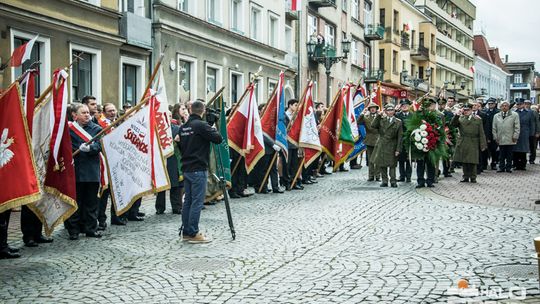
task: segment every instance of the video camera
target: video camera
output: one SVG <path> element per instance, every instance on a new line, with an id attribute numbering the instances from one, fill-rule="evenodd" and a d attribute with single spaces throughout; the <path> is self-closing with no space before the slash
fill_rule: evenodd
<path id="1" fill-rule="evenodd" d="M 207 107 L 206 109 L 205 116 L 206 120 L 210 125 L 214 125 L 218 120 L 219 122 L 220 114 L 220 110 Z"/>

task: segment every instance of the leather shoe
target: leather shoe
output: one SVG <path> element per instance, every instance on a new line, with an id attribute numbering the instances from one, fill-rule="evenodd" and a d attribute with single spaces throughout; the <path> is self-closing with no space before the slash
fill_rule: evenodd
<path id="1" fill-rule="evenodd" d="M 405 182 L 405 178 L 404 177 L 400 177 L 398 180 L 398 182 Z"/>
<path id="2" fill-rule="evenodd" d="M 235 192 L 229 192 L 229 198 L 233 199 L 237 199 L 242 197 L 241 196 Z"/>
<path id="3" fill-rule="evenodd" d="M 36 243 L 52 243 L 54 239 L 46 237 L 42 235 L 36 239 L 35 240 Z"/>
<path id="4" fill-rule="evenodd" d="M 445 176 L 443 177 L 452 177 L 452 175 L 448 173 L 443 175 Z"/>
<path id="5" fill-rule="evenodd" d="M 384 182 L 380 184 L 380 187 L 388 187 L 388 183 L 384 183 Z"/>
<path id="6" fill-rule="evenodd" d="M 100 233 L 96 232 L 88 232 L 90 233 L 86 233 L 86 237 L 96 238 L 100 238 L 103 236 Z"/>
<path id="7" fill-rule="evenodd" d="M 78 234 L 70 234 L 69 236 L 69 240 L 78 240 L 79 238 Z"/>
<path id="8" fill-rule="evenodd" d="M 293 188 L 292 186 L 292 189 L 297 190 L 302 190 L 305 188 L 301 185 L 296 184 Z"/>
<path id="9" fill-rule="evenodd" d="M 104 231 L 106 228 L 107 227 L 106 224 L 99 224 L 97 228 L 98 231 Z"/>
<path id="10" fill-rule="evenodd" d="M 164 210 L 156 210 L 156 214 L 159 215 L 164 214 Z"/>
<path id="11" fill-rule="evenodd" d="M 307 184 L 313 184 L 313 181 L 309 180 L 306 180 L 302 183 Z"/>
<path id="12" fill-rule="evenodd" d="M 459 181 L 463 183 L 468 183 L 469 181 L 469 179 L 467 178 L 463 178 L 463 179 Z"/>
<path id="13" fill-rule="evenodd" d="M 5 250 L 0 251 L 0 259 L 9 259 L 18 258 L 22 256 L 18 253 L 14 252 L 9 252 L 11 251 L 7 248 L 3 249 Z"/>
<path id="14" fill-rule="evenodd" d="M 10 253 L 19 253 L 20 251 L 20 249 L 18 248 L 16 248 L 8 246 L 7 248 Z"/>
<path id="15" fill-rule="evenodd" d="M 351 169 L 356 169 L 354 170 L 360 169 L 363 167 L 359 164 L 355 164 L 357 165 L 353 165 L 352 164 Z"/>
<path id="16" fill-rule="evenodd" d="M 144 221 L 144 218 L 140 216 L 137 216 L 133 217 L 128 217 L 128 221 Z"/>
<path id="17" fill-rule="evenodd" d="M 127 225 L 127 220 L 123 219 L 118 219 L 120 220 L 111 221 L 111 225 L 114 225 L 123 226 Z"/>
<path id="18" fill-rule="evenodd" d="M 173 209 L 172 214 L 181 214 L 181 210 L 174 210 Z"/>
<path id="19" fill-rule="evenodd" d="M 407 183 L 411 183 L 411 178 L 407 178 L 406 181 Z"/>
<path id="20" fill-rule="evenodd" d="M 415 187 L 418 188 L 423 188 L 426 186 L 423 184 L 419 184 Z"/>
<path id="21" fill-rule="evenodd" d="M 380 178 L 378 177 L 374 179 L 377 181 L 380 181 Z"/>
<path id="22" fill-rule="evenodd" d="M 32 239 L 29 240 L 25 242 L 24 243 L 26 247 L 38 247 L 38 243 Z"/>
<path id="23" fill-rule="evenodd" d="M 397 188 L 397 183 L 391 183 L 391 187 L 393 188 Z"/>
<path id="24" fill-rule="evenodd" d="M 137 216 L 142 217 L 144 217 L 146 214 L 142 212 L 137 212 Z"/>
<path id="25" fill-rule="evenodd" d="M 472 178 L 471 178 L 470 182 L 473 183 L 477 183 L 477 180 Z"/>
<path id="26" fill-rule="evenodd" d="M 369 182 L 376 180 L 373 178 L 375 177 L 370 177 L 366 180 Z"/>
<path id="27" fill-rule="evenodd" d="M 428 184 L 427 187 L 429 188 L 433 188 L 436 187 L 432 184 Z"/>
<path id="28" fill-rule="evenodd" d="M 275 193 L 284 193 L 284 191 L 280 189 L 273 189 L 272 192 Z"/>

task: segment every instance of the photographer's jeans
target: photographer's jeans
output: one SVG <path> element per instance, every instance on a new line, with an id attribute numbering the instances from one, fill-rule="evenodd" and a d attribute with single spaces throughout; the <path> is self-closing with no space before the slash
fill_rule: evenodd
<path id="1" fill-rule="evenodd" d="M 207 171 L 197 171 L 193 172 L 183 172 L 185 192 L 185 197 L 182 212 L 183 234 L 185 236 L 194 237 L 199 231 L 199 227 L 198 227 L 201 211 L 203 207 L 206 192 L 207 180 Z"/>

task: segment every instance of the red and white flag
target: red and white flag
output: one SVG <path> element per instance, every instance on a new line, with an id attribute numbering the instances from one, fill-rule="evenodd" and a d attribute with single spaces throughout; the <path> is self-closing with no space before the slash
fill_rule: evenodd
<path id="1" fill-rule="evenodd" d="M 290 0 L 290 7 L 291 11 L 298 11 L 302 9 L 302 0 Z"/>
<path id="2" fill-rule="evenodd" d="M 158 137 L 156 135 L 155 113 L 152 98 L 148 104 L 127 120 L 101 139 L 102 149 L 105 156 L 109 176 L 111 196 L 118 216 L 125 213 L 137 199 L 147 194 L 160 192 L 170 188 L 170 182 Z"/>
<path id="3" fill-rule="evenodd" d="M 31 53 L 34 45 L 39 35 L 38 35 L 26 43 L 20 46 L 14 50 L 11 57 L 10 64 L 13 67 L 18 67 L 22 65 L 26 60 L 30 59 Z"/>
<path id="4" fill-rule="evenodd" d="M 355 85 L 351 83 L 344 86 L 343 91 L 344 89 L 344 94 L 345 102 L 347 113 L 348 121 L 351 128 L 352 134 L 356 142 L 357 139 L 358 141 L 359 133 L 357 123 L 354 111 L 354 99 L 356 92 L 356 87 Z"/>
<path id="5" fill-rule="evenodd" d="M 20 83 L 20 87 L 23 88 L 24 86 L 23 106 L 24 112 L 27 119 L 28 127 L 30 133 L 32 134 L 33 126 L 33 120 L 35 101 L 35 77 L 38 71 L 32 70 L 28 71 Z"/>
<path id="6" fill-rule="evenodd" d="M 153 87 L 149 92 L 155 106 L 156 121 L 157 132 L 163 153 L 166 158 L 174 154 L 174 149 L 171 125 L 171 119 L 168 108 L 169 106 L 168 100 L 162 68 L 160 67 L 158 76 Z"/>
<path id="7" fill-rule="evenodd" d="M 19 83 L 14 83 L 4 92 L 0 96 L 0 179 L 2 182 L 2 191 L 0 191 L 0 213 L 15 207 L 31 203 L 37 200 L 41 197 L 39 184 L 36 171 L 36 168 L 31 148 L 31 140 L 26 119 L 23 112 Z"/>
<path id="8" fill-rule="evenodd" d="M 249 85 L 247 95 L 247 100 L 242 100 L 236 112 L 234 112 L 227 126 L 227 133 L 229 145 L 232 148 L 245 158 L 245 164 L 247 173 L 250 173 L 257 163 L 264 155 L 264 145 L 262 127 L 257 104 L 256 97 L 254 93 L 254 84 Z"/>
<path id="9" fill-rule="evenodd" d="M 472 66 L 471 65 L 470 70 L 474 75 L 475 71 L 476 71 L 474 66 Z"/>

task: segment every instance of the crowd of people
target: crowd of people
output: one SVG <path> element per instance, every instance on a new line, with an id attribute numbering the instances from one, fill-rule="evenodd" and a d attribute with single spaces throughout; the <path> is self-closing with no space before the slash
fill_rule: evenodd
<path id="1" fill-rule="evenodd" d="M 367 152 L 349 160 L 349 169 L 361 169 L 364 154 L 368 182 L 380 182 L 381 187 L 398 187 L 398 182 L 411 183 L 413 168 L 416 167 L 417 188 L 434 187 L 440 176 L 451 177 L 456 168 L 463 168 L 462 182 L 476 183 L 479 174 L 489 169 L 502 173 L 510 173 L 514 170 L 526 170 L 528 164 L 535 163 L 540 127 L 538 108 L 528 100 L 518 99 L 513 103 L 488 99 L 486 103 L 481 100 L 470 103 L 459 103 L 452 97 L 446 99 L 423 98 L 417 109 L 407 98 L 396 104 L 385 104 L 382 110 L 376 103 L 369 103 L 356 119 L 358 125 L 365 128 L 363 142 Z M 282 193 L 293 190 L 302 191 L 306 185 L 315 184 L 318 179 L 333 173 L 333 164 L 323 154 L 306 168 L 302 167 L 303 149 L 288 141 L 288 151 L 284 151 L 270 138 L 264 137 L 265 155 L 248 175 L 241 156 L 230 148 L 230 163 L 234 166 L 229 193 L 214 193 L 208 188 L 209 148 L 211 143 L 220 143 L 222 139 L 218 131 L 204 120 L 205 105 L 202 100 L 171 105 L 172 134 L 178 151 L 167 159 L 167 169 L 171 183 L 169 194 L 172 213 L 182 215 L 180 234 L 183 240 L 192 243 L 203 243 L 211 241 L 199 231 L 198 223 L 203 203 L 210 204 L 226 195 L 233 199 L 248 197 L 254 194 Z M 81 233 L 92 238 L 100 238 L 107 227 L 107 206 L 110 201 L 110 191 L 100 189 L 99 153 L 101 149 L 99 140 L 87 145 L 85 139 L 72 130 L 70 133 L 73 149 L 81 152 L 74 157 L 78 210 L 64 223 L 70 240 L 78 240 Z M 81 102 L 70 104 L 68 119 L 79 124 L 90 137 L 95 135 L 115 121 L 132 106 L 126 103 L 120 112 L 112 102 L 99 105 L 95 97 L 85 96 Z M 33 247 L 54 241 L 43 235 L 41 221 L 24 205 L 21 210 L 21 228 L 25 246 Z M 424 127 L 413 126 L 409 121 L 415 116 L 422 118 L 433 117 L 434 134 L 444 133 L 444 152 L 433 158 L 428 152 L 438 147 L 427 148 L 432 139 Z M 123 226 L 132 221 L 143 221 L 145 216 L 140 210 L 141 198 L 126 212 L 118 217 L 112 203 L 110 209 L 110 224 Z M 7 245 L 7 229 L 10 211 L 0 214 L 0 259 L 20 257 L 19 250 Z M 155 211 L 158 216 L 166 211 L 166 191 L 157 193 L 155 200 Z M 293 120 L 299 104 L 295 98 L 287 101 L 286 124 Z M 315 103 L 315 117 L 319 125 L 327 109 L 323 103 Z M 338 171 L 348 171 L 347 166 L 341 164 Z M 415 145 L 420 153 L 410 153 Z"/>

